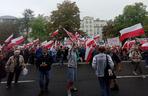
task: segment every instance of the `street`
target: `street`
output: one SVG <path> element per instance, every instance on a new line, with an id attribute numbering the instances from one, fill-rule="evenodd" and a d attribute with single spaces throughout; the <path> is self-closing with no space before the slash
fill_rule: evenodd
<path id="1" fill-rule="evenodd" d="M 123 65 L 123 70 L 119 73 L 117 78 L 120 89 L 119 91 L 112 91 L 112 96 L 148 96 L 148 90 L 147 92 L 148 86 L 148 69 L 144 68 L 143 64 L 141 64 L 144 72 L 144 74 L 147 78 L 144 79 L 139 76 L 134 76 L 132 73 L 132 66 L 130 63 L 126 62 L 124 62 Z M 40 92 L 38 82 L 38 72 L 35 67 L 36 66 L 30 65 L 29 67 L 28 65 L 29 73 L 27 76 L 23 76 L 21 75 L 19 82 L 20 83 L 16 85 L 12 84 L 13 85 L 11 89 L 6 89 L 6 83 L 4 79 L 2 82 L 2 84 L 0 84 L 0 96 L 38 96 L 39 92 Z M 78 67 L 78 80 L 76 86 L 77 84 L 78 92 L 79 96 L 100 96 L 99 92 L 100 94 L 99 84 L 95 75 L 94 71 L 91 67 L 90 65 L 82 64 L 81 63 Z M 66 66 L 62 67 L 56 65 L 52 67 L 52 74 L 49 88 L 50 92 L 49 93 L 44 95 L 45 96 L 66 96 Z"/>

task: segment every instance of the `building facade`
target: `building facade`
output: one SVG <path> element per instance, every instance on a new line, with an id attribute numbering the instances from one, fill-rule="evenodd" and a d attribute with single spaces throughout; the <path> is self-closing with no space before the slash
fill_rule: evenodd
<path id="1" fill-rule="evenodd" d="M 13 16 L 5 15 L 7 16 L 0 16 L 0 23 L 7 22 L 14 22 L 14 24 L 17 20 L 17 18 Z"/>
<path id="2" fill-rule="evenodd" d="M 81 30 L 87 33 L 88 35 L 88 36 L 92 37 L 99 34 L 101 39 L 102 39 L 102 31 L 103 27 L 108 23 L 104 20 L 101 20 L 97 18 L 98 19 L 95 19 L 92 17 L 87 16 L 83 18 L 80 23 L 80 30 Z"/>

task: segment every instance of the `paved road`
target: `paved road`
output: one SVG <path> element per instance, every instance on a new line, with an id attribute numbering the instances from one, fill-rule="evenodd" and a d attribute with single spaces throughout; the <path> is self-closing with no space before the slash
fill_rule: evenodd
<path id="1" fill-rule="evenodd" d="M 123 65 L 124 70 L 118 74 L 118 81 L 120 89 L 119 91 L 112 91 L 112 95 L 115 96 L 148 96 L 148 77 L 144 79 L 143 79 L 139 76 L 133 76 L 131 71 L 132 67 L 131 64 L 125 62 Z M 5 88 L 6 84 L 5 83 L 5 79 L 4 81 L 1 85 L 0 83 L 0 96 L 38 96 L 39 92 L 39 88 L 37 80 L 38 76 L 37 70 L 36 70 L 34 66 L 29 66 L 29 74 L 26 76 L 25 77 L 21 76 L 19 84 L 15 85 L 12 86 L 12 89 L 9 89 L 9 90 Z M 99 84 L 93 70 L 90 65 L 84 65 L 84 64 L 78 66 L 78 77 L 77 86 L 79 90 L 79 96 L 100 96 L 99 92 Z M 47 96 L 66 96 L 66 67 L 53 66 L 52 69 L 52 78 L 50 82 L 50 93 L 44 95 Z M 148 69 L 144 68 L 143 65 L 142 65 L 144 72 L 145 75 L 148 76 Z"/>

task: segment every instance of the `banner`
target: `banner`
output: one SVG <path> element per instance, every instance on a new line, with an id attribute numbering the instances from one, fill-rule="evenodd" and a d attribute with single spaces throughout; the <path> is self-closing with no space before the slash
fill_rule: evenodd
<path id="1" fill-rule="evenodd" d="M 116 38 L 111 38 L 107 39 L 107 44 L 110 46 L 121 46 L 121 44 L 119 40 L 119 37 L 114 37 Z"/>

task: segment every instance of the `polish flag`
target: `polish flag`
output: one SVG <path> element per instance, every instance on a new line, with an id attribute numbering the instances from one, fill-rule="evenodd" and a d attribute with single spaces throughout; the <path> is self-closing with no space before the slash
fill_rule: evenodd
<path id="1" fill-rule="evenodd" d="M 96 45 L 96 43 L 94 39 L 88 39 L 86 42 L 86 46 L 89 47 L 94 46 L 92 45 Z"/>
<path id="2" fill-rule="evenodd" d="M 40 40 L 38 39 L 37 39 L 33 41 L 34 44 L 38 44 Z"/>
<path id="3" fill-rule="evenodd" d="M 24 43 L 24 39 L 25 40 L 23 36 L 19 36 L 21 37 L 18 37 L 14 39 L 11 40 L 11 41 L 7 46 L 8 49 L 11 49 L 13 46 L 21 44 L 23 41 Z"/>
<path id="4" fill-rule="evenodd" d="M 7 43 L 11 42 L 12 38 L 13 38 L 13 34 L 11 35 L 3 42 Z"/>
<path id="5" fill-rule="evenodd" d="M 24 48 L 29 48 L 27 47 L 33 46 L 33 42 L 29 42 L 31 43 L 26 43 L 28 44 L 24 45 Z"/>
<path id="6" fill-rule="evenodd" d="M 123 46 L 122 48 L 125 49 L 123 48 L 128 49 L 130 49 L 136 42 L 140 42 L 138 43 L 143 44 L 147 42 L 146 40 L 141 40 L 135 41 L 137 40 L 133 40 L 131 41 L 126 41 Z"/>
<path id="7" fill-rule="evenodd" d="M 100 37 L 99 33 L 98 36 L 97 34 L 94 38 L 94 40 L 98 40 Z"/>
<path id="8" fill-rule="evenodd" d="M 141 48 L 144 52 L 144 50 L 148 50 L 148 42 L 145 43 L 141 45 Z"/>
<path id="9" fill-rule="evenodd" d="M 46 45 L 47 41 L 47 40 L 41 43 L 42 46 Z"/>
<path id="10" fill-rule="evenodd" d="M 75 43 L 76 39 L 75 35 L 72 34 L 74 33 L 69 32 L 64 28 L 63 28 L 73 43 L 74 41 Z"/>
<path id="11" fill-rule="evenodd" d="M 52 33 L 50 37 L 53 37 L 59 34 L 59 30 L 57 29 L 56 31 Z"/>
<path id="12" fill-rule="evenodd" d="M 87 65 L 90 60 L 91 60 L 93 51 L 94 51 L 94 47 L 96 46 L 96 41 L 95 43 L 94 39 L 88 39 L 86 42 L 86 47 L 85 58 Z"/>
<path id="13" fill-rule="evenodd" d="M 77 31 L 75 34 L 76 39 L 77 39 L 81 36 L 80 35 Z"/>
<path id="14" fill-rule="evenodd" d="M 23 36 L 19 36 L 21 37 L 18 37 L 14 39 L 11 40 L 11 43 L 18 45 L 22 43 L 23 41 L 24 43 L 24 39 L 25 40 Z"/>
<path id="15" fill-rule="evenodd" d="M 121 31 L 120 29 L 120 35 L 121 33 L 120 40 L 122 42 L 124 40 L 128 38 L 139 36 L 144 34 L 144 30 L 141 24 L 141 23 L 134 25 L 130 27 L 122 29 Z"/>
<path id="16" fill-rule="evenodd" d="M 35 39 L 37 40 L 33 40 L 33 41 L 28 43 L 24 45 L 24 48 L 27 48 L 34 45 L 34 44 L 38 44 L 39 43 L 39 39 Z"/>
<path id="17" fill-rule="evenodd" d="M 54 41 L 50 41 L 48 42 L 43 46 L 48 49 L 51 48 L 54 43 Z"/>

